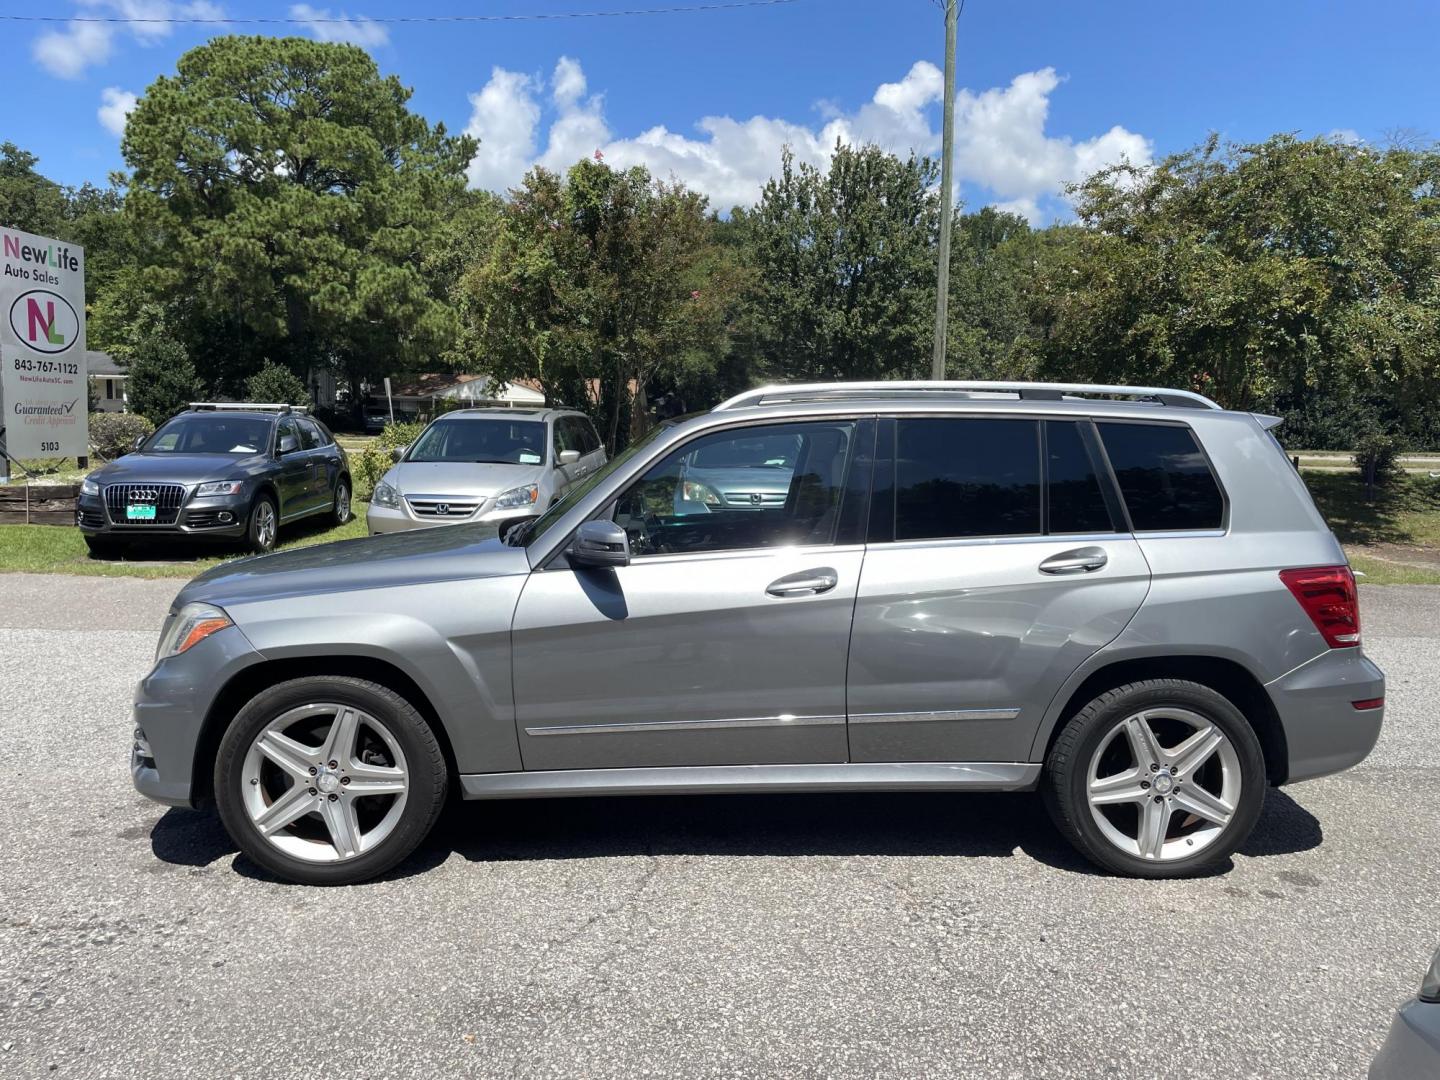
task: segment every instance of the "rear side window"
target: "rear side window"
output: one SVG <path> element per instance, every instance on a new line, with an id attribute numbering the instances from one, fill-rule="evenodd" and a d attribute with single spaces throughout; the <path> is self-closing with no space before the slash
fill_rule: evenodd
<path id="1" fill-rule="evenodd" d="M 1015 419 L 919 418 L 898 421 L 895 469 L 895 540 L 1031 535 L 1041 533 L 1039 425 L 1036 421 Z"/>
<path id="2" fill-rule="evenodd" d="M 1191 429 L 1173 425 L 1097 422 L 1098 429 L 1136 531 L 1212 530 L 1223 528 L 1224 498 Z"/>
<path id="3" fill-rule="evenodd" d="M 1081 424 L 1073 421 L 1046 421 L 1048 533 L 1101 533 L 1115 530 L 1100 481 L 1101 466 L 1081 433 Z"/>

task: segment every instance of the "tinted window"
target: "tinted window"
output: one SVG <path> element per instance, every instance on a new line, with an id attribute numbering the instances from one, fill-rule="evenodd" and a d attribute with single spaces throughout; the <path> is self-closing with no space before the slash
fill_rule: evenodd
<path id="1" fill-rule="evenodd" d="M 586 446 L 586 454 L 599 450 L 602 444 L 591 422 L 587 419 L 578 420 Z"/>
<path id="2" fill-rule="evenodd" d="M 634 554 L 646 555 L 833 543 L 843 496 L 847 461 L 853 440 L 855 424 L 847 421 L 753 427 L 705 436 L 676 449 L 653 466 L 617 500 L 616 521 L 627 529 Z"/>
<path id="3" fill-rule="evenodd" d="M 1098 423 L 1098 429 L 1136 531 L 1215 529 L 1223 527 L 1223 497 L 1192 432 L 1186 427 L 1152 424 Z"/>
<path id="4" fill-rule="evenodd" d="M 321 445 L 328 446 L 334 443 L 334 437 L 326 425 L 318 420 L 312 420 L 319 433 Z"/>
<path id="5" fill-rule="evenodd" d="M 1046 422 L 1048 533 L 1110 532 L 1115 528 L 1108 511 L 1099 478 L 1099 468 L 1082 436 L 1080 423 L 1068 421 Z"/>
<path id="6" fill-rule="evenodd" d="M 318 449 L 322 444 L 319 430 L 313 422 L 307 419 L 300 419 L 296 421 L 300 429 L 302 446 L 306 449 Z"/>
<path id="7" fill-rule="evenodd" d="M 294 420 L 288 417 L 280 420 L 278 425 L 276 447 L 278 453 L 281 448 L 281 441 L 288 437 L 296 439 L 294 450 L 303 449 L 303 444 L 300 440 L 298 426 Z"/>
<path id="8" fill-rule="evenodd" d="M 1040 467 L 1038 425 L 1034 420 L 946 419 L 900 419 L 898 426 L 895 472 L 896 490 L 896 540 L 1039 534 L 1040 530 Z"/>

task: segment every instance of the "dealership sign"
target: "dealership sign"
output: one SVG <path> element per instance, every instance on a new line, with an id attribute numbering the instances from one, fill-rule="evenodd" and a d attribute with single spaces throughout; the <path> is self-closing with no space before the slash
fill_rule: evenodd
<path id="1" fill-rule="evenodd" d="M 11 458 L 81 457 L 88 453 L 88 389 L 85 353 L 84 250 L 62 242 L 8 229 L 0 229 L 0 352 L 0 424 L 6 449 Z"/>

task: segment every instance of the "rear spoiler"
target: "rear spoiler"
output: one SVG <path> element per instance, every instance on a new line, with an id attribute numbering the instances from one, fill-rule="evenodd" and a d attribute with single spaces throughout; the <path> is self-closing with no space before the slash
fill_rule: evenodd
<path id="1" fill-rule="evenodd" d="M 1264 431 L 1271 431 L 1281 425 L 1284 421 L 1283 417 L 1265 414 L 1252 413 L 1252 418 L 1256 420 Z"/>

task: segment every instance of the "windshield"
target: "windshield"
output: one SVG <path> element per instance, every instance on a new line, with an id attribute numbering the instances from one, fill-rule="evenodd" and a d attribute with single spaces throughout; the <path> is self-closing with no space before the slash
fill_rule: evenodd
<path id="1" fill-rule="evenodd" d="M 414 443 L 404 460 L 408 462 L 452 462 L 539 465 L 546 461 L 545 422 L 518 421 L 496 418 L 492 419 L 441 419 L 431 424 Z"/>
<path id="2" fill-rule="evenodd" d="M 800 444 L 800 437 L 793 434 L 717 441 L 696 451 L 689 463 L 691 468 L 702 469 L 747 468 L 774 468 L 793 469 Z"/>
<path id="3" fill-rule="evenodd" d="M 173 418 L 161 426 L 142 446 L 142 451 L 148 453 L 206 454 L 246 455 L 269 452 L 272 421 L 267 418 L 188 413 Z"/>
<path id="4" fill-rule="evenodd" d="M 599 469 L 568 489 L 564 496 L 550 506 L 542 516 L 525 525 L 511 530 L 505 538 L 511 545 L 528 546 L 539 539 L 577 502 L 665 430 L 674 424 L 667 422 L 659 425 Z"/>

